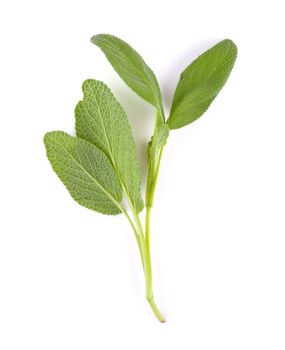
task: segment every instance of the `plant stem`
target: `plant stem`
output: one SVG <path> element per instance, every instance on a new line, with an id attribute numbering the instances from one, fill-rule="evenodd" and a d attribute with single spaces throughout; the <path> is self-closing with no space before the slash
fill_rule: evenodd
<path id="1" fill-rule="evenodd" d="M 147 180 L 146 201 L 145 229 L 145 237 L 144 241 L 145 245 L 145 252 L 144 256 L 145 266 L 144 270 L 145 274 L 146 294 L 146 298 L 149 304 L 155 315 L 160 322 L 165 322 L 165 318 L 161 313 L 156 305 L 153 297 L 152 274 L 151 254 L 150 247 L 150 229 L 151 213 L 158 176 L 161 160 L 163 150 L 163 146 L 159 151 L 158 159 L 149 159 L 149 164 Z"/>
<path id="2" fill-rule="evenodd" d="M 126 217 L 132 228 L 137 242 L 140 253 L 141 258 L 143 267 L 144 269 L 144 261 L 142 249 L 140 237 L 140 235 L 137 230 L 132 220 L 127 212 L 119 202 L 118 205 L 118 206 Z"/>
<path id="3" fill-rule="evenodd" d="M 141 255 L 143 268 L 144 269 L 145 283 L 145 291 L 146 299 L 155 315 L 160 322 L 165 322 L 165 320 L 155 303 L 153 295 L 152 280 L 152 268 L 151 264 L 150 255 L 148 251 L 145 238 L 143 234 L 143 231 L 139 231 L 138 238 L 138 243 Z M 139 220 L 139 218 L 137 215 L 137 219 Z"/>
<path id="4" fill-rule="evenodd" d="M 152 278 L 152 269 L 150 255 L 148 249 L 147 250 L 146 239 L 145 242 L 145 270 L 144 268 L 145 276 L 146 296 L 146 298 L 152 310 L 159 321 L 163 323 L 166 321 L 164 317 L 161 313 L 156 304 L 155 303 L 153 295 Z"/>
<path id="5" fill-rule="evenodd" d="M 139 216 L 130 199 L 126 191 L 123 186 L 123 188 L 129 204 L 135 224 L 128 214 L 125 209 L 121 207 L 122 212 L 124 213 L 128 220 L 134 232 L 138 245 L 142 262 L 144 272 L 145 280 L 145 292 L 146 298 L 154 314 L 160 322 L 165 322 L 165 319 L 158 308 L 154 300 L 153 292 L 152 277 L 152 269 L 150 247 L 150 227 L 151 211 L 153 203 L 154 196 L 160 165 L 163 150 L 162 146 L 155 158 L 149 160 L 149 164 L 147 181 L 146 198 L 145 233 L 143 230 Z"/>
<path id="6" fill-rule="evenodd" d="M 150 227 L 151 215 L 151 211 L 152 207 L 148 205 L 146 205 L 145 225 L 145 236 L 146 246 L 149 253 L 150 256 Z"/>
<path id="7" fill-rule="evenodd" d="M 151 212 L 153 205 L 155 191 L 160 167 L 163 150 L 163 146 L 160 150 L 158 160 L 153 174 L 151 167 L 152 166 L 151 164 L 149 169 L 147 183 L 148 184 L 146 196 L 146 207 L 145 226 L 145 236 L 147 248 L 150 255 L 150 228 Z M 153 177 L 153 179 L 150 178 Z"/>
<path id="8" fill-rule="evenodd" d="M 134 225 L 127 213 L 126 213 L 134 231 L 136 236 L 140 252 L 145 278 L 145 291 L 146 299 L 148 302 L 155 315 L 160 322 L 166 322 L 163 316 L 156 305 L 153 297 L 152 278 L 152 270 L 151 261 L 148 244 L 141 223 L 138 213 L 129 201 L 131 210 L 135 221 L 136 227 Z"/>
<path id="9" fill-rule="evenodd" d="M 166 321 L 164 317 L 161 313 L 154 301 L 152 297 L 151 299 L 148 299 L 149 304 L 154 313 L 157 318 L 161 323 L 165 323 Z"/>

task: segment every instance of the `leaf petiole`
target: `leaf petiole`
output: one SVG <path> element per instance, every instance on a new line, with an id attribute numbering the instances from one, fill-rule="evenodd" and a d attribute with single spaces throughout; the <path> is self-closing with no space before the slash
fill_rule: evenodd
<path id="1" fill-rule="evenodd" d="M 165 322 L 165 318 L 163 316 L 155 303 L 153 295 L 152 278 L 152 268 L 151 261 L 149 236 L 150 216 L 150 208 L 146 207 L 146 222 L 148 225 L 144 233 L 139 216 L 130 199 L 125 192 L 135 223 L 135 225 L 126 210 L 120 205 L 120 208 L 126 217 L 130 224 L 134 232 L 137 242 L 139 249 L 143 267 L 145 279 L 145 295 L 148 302 L 153 312 L 157 318 L 161 322 Z M 151 188 L 153 188 L 153 192 L 155 190 L 155 186 Z"/>
<path id="2" fill-rule="evenodd" d="M 157 110 L 154 132 L 148 145 L 148 169 L 145 199 L 145 227 L 142 226 L 139 215 L 144 206 L 141 194 L 141 180 L 136 153 L 136 147 L 126 113 L 107 85 L 100 81 L 92 79 L 85 80 L 82 86 L 83 98 L 75 107 L 76 129 L 76 138 L 60 131 L 46 133 L 44 139 L 47 155 L 52 167 L 75 201 L 81 205 L 98 212 L 110 215 L 124 214 L 132 228 L 139 248 L 144 273 L 146 298 L 154 314 L 160 322 L 166 322 L 155 303 L 153 295 L 150 232 L 151 215 L 163 150 L 169 136 L 170 130 L 181 128 L 191 123 L 203 115 L 227 81 L 237 56 L 237 47 L 230 39 L 223 40 L 205 52 L 192 62 L 181 74 L 173 99 L 169 117 L 165 119 L 161 92 L 156 76 L 140 55 L 129 44 L 114 36 L 106 34 L 99 34 L 91 38 L 91 42 L 98 46 L 103 52 L 115 70 L 129 87 Z M 124 195 L 128 202 L 128 209 L 124 208 L 121 202 Z"/>

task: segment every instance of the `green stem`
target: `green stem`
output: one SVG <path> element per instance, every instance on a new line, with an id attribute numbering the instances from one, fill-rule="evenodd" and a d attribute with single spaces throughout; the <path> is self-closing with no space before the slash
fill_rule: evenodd
<path id="1" fill-rule="evenodd" d="M 156 305 L 153 297 L 152 278 L 152 269 L 149 248 L 147 244 L 146 237 L 144 233 L 138 213 L 132 205 L 128 198 L 131 210 L 136 224 L 136 229 L 133 223 L 129 217 L 127 213 L 126 213 L 133 228 L 137 239 L 140 251 L 142 262 L 145 278 L 145 288 L 146 298 L 152 310 L 157 318 L 161 322 L 166 322 L 163 316 Z"/>
<path id="2" fill-rule="evenodd" d="M 163 150 L 163 146 L 159 151 L 159 156 L 155 169 L 154 174 L 154 176 L 151 168 L 149 172 L 148 173 L 148 178 L 147 182 L 148 186 L 146 196 L 146 206 L 145 227 L 145 231 L 146 237 L 145 237 L 148 250 L 150 254 L 150 228 L 151 212 L 153 204 L 155 191 L 156 189 L 157 181 L 160 167 Z M 153 177 L 153 179 L 150 178 Z"/>
<path id="3" fill-rule="evenodd" d="M 132 228 L 137 242 L 140 253 L 141 258 L 143 266 L 144 269 L 144 260 L 142 251 L 142 247 L 141 243 L 140 236 L 135 226 L 126 210 L 120 205 L 122 204 L 118 204 L 119 207 L 123 213 L 126 217 Z"/>
<path id="4" fill-rule="evenodd" d="M 149 253 L 150 255 L 150 227 L 151 215 L 151 211 L 152 207 L 148 205 L 146 205 L 145 225 L 145 236 L 146 246 Z"/>
<path id="5" fill-rule="evenodd" d="M 140 252 L 145 278 L 145 288 L 146 298 L 154 314 L 160 322 L 165 322 L 165 318 L 163 316 L 155 303 L 153 295 L 152 274 L 152 269 L 150 249 L 150 225 L 151 211 L 158 175 L 163 148 L 163 147 L 159 150 L 159 154 L 157 159 L 150 159 L 148 174 L 146 196 L 146 206 L 145 229 L 145 233 L 144 233 L 139 216 L 137 212 L 130 199 L 126 190 L 123 185 L 123 189 L 128 201 L 132 214 L 135 224 L 133 222 L 126 210 L 120 205 L 120 208 L 127 218 L 134 232 Z"/>
<path id="6" fill-rule="evenodd" d="M 145 278 L 145 291 L 146 299 L 148 302 L 153 312 L 157 318 L 160 322 L 165 322 L 165 320 L 155 303 L 153 295 L 152 278 L 152 268 L 151 264 L 150 255 L 147 248 L 146 241 L 143 235 L 143 231 L 141 231 L 139 235 L 141 253 L 144 272 Z"/>
<path id="7" fill-rule="evenodd" d="M 144 245 L 145 251 L 145 280 L 146 294 L 146 298 L 152 310 L 159 321 L 163 323 L 166 321 L 164 317 L 161 313 L 156 304 L 155 303 L 153 295 L 152 276 L 152 270 L 150 254 L 147 248 L 146 241 L 145 242 L 145 247 Z"/>
<path id="8" fill-rule="evenodd" d="M 149 159 L 149 164 L 147 180 L 146 201 L 145 229 L 145 240 L 144 238 L 146 252 L 145 253 L 145 272 L 146 294 L 146 298 L 149 304 L 157 318 L 161 322 L 165 322 L 165 319 L 161 313 L 156 305 L 153 297 L 152 274 L 151 254 L 150 247 L 150 229 L 151 213 L 158 176 L 163 150 L 163 146 L 159 152 L 157 161 L 154 159 Z"/>
<path id="9" fill-rule="evenodd" d="M 164 317 L 161 313 L 154 301 L 152 297 L 151 299 L 148 299 L 149 304 L 151 308 L 158 320 L 162 323 L 166 322 L 165 318 Z"/>

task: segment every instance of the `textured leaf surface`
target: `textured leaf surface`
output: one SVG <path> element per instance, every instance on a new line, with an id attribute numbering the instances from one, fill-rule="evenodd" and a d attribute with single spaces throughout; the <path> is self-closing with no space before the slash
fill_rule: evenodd
<path id="1" fill-rule="evenodd" d="M 156 107 L 162 120 L 164 120 L 162 103 L 161 94 L 158 82 L 153 72 L 145 62 L 143 59 L 132 47 L 122 40 L 114 36 L 105 34 L 100 34 L 92 37 L 91 42 L 98 46 L 103 52 L 113 67 L 116 71 L 129 87 L 141 97 L 151 104 Z"/>
<path id="2" fill-rule="evenodd" d="M 76 121 L 76 132 L 78 136 L 92 143 L 102 150 L 109 158 L 112 163 L 122 185 L 136 210 L 141 211 L 144 205 L 140 193 L 140 177 L 136 153 L 136 147 L 132 135 L 130 126 L 125 112 L 113 95 L 111 91 L 104 83 L 94 80 L 86 80 L 83 84 L 82 88 L 83 92 L 83 101 L 79 102 L 75 109 Z"/>
<path id="3" fill-rule="evenodd" d="M 67 188 L 73 198 L 81 205 L 104 214 L 118 214 L 121 212 L 116 203 L 120 202 L 122 198 L 122 189 L 112 166 L 109 160 L 105 154 L 95 146 L 88 142 L 78 138 L 72 137 L 65 133 L 60 131 L 46 133 L 44 139 L 47 155 L 53 169 Z"/>
<path id="4" fill-rule="evenodd" d="M 201 55 L 186 68 L 181 75 L 180 80 L 176 89 L 169 118 L 167 123 L 171 129 L 175 129 L 180 128 L 194 121 L 202 115 L 208 108 L 224 85 L 233 67 L 237 54 L 237 49 L 235 44 L 230 40 L 223 40 Z"/>

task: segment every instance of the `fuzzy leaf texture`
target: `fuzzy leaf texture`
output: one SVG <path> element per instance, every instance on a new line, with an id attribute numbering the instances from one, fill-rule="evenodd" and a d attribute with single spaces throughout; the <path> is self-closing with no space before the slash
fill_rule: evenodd
<path id="1" fill-rule="evenodd" d="M 201 116 L 208 108 L 224 85 L 233 67 L 237 54 L 237 46 L 230 40 L 223 40 L 211 48 L 201 55 L 186 68 L 181 75 L 180 80 L 176 89 L 169 118 L 167 122 L 170 129 L 175 129 L 180 128 L 191 123 Z"/>
<path id="2" fill-rule="evenodd" d="M 164 117 L 161 94 L 158 82 L 153 72 L 140 55 L 128 44 L 122 40 L 114 36 L 106 34 L 99 34 L 91 37 L 91 42 L 99 47 L 103 52 L 115 70 L 128 86 L 142 98 L 157 108 L 160 121 L 164 122 Z"/>
<path id="3" fill-rule="evenodd" d="M 83 206 L 101 213 L 115 215 L 121 212 L 117 205 L 122 200 L 122 189 L 115 172 L 109 160 L 105 154 L 95 146 L 88 142 L 78 138 L 72 137 L 64 132 L 58 131 L 46 133 L 44 139 L 44 143 L 46 148 L 47 156 L 51 164 L 53 169 L 70 193 L 74 200 Z"/>
<path id="4" fill-rule="evenodd" d="M 110 90 L 103 82 L 89 79 L 84 82 L 82 87 L 83 93 L 83 100 L 78 103 L 75 110 L 76 122 L 76 130 L 77 136 L 94 144 L 108 156 L 117 174 L 122 186 L 135 209 L 139 212 L 143 209 L 144 205 L 141 195 L 140 188 L 140 176 L 136 152 L 136 148 L 126 113 L 113 95 Z"/>

